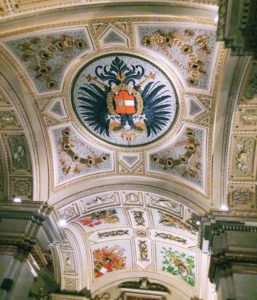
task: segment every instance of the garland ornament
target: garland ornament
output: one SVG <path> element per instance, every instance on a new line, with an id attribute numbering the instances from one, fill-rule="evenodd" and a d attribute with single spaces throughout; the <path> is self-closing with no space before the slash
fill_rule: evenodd
<path id="1" fill-rule="evenodd" d="M 180 34 L 176 32 L 176 30 L 168 32 L 169 33 L 164 33 L 158 30 L 148 36 L 144 36 L 142 40 L 143 46 L 147 47 L 151 47 L 152 45 L 156 45 L 160 47 L 162 51 L 166 52 L 167 48 L 175 47 L 181 49 L 182 53 L 188 56 L 189 60 L 187 69 L 189 73 L 188 82 L 192 85 L 197 85 L 199 77 L 206 72 L 203 70 L 204 62 L 196 54 L 192 46 L 197 46 L 202 52 L 206 54 L 210 54 L 212 52 L 208 46 L 209 42 L 209 38 L 205 35 L 200 35 L 194 38 L 193 45 L 191 45 L 183 40 L 182 37 L 178 38 L 175 37 Z M 194 32 L 190 29 L 186 29 L 184 33 L 184 37 L 190 38 L 194 36 Z"/>
<path id="2" fill-rule="evenodd" d="M 178 165 L 187 163 L 187 162 L 192 156 L 196 151 L 196 150 L 199 145 L 199 143 L 196 137 L 195 138 L 195 133 L 192 129 L 188 128 L 187 129 L 187 134 L 186 132 L 187 139 L 187 143 L 185 147 L 185 152 L 177 158 L 176 159 L 171 157 L 167 158 L 161 158 L 157 155 L 152 155 L 151 159 L 154 163 L 159 165 L 163 167 L 163 169 L 171 169 Z"/>
<path id="3" fill-rule="evenodd" d="M 61 150 L 62 151 L 68 155 L 72 160 L 72 162 L 74 162 L 78 164 L 82 164 L 87 166 L 88 167 L 94 167 L 105 161 L 107 161 L 110 157 L 110 155 L 106 153 L 99 156 L 94 156 L 81 157 L 78 153 L 74 152 L 72 148 L 75 146 L 71 143 L 70 132 L 71 132 L 70 128 L 67 128 L 62 131 L 62 135 L 63 135 L 60 142 L 62 147 Z M 71 171 L 71 165 L 66 165 L 63 169 L 64 173 L 67 174 Z M 78 166 L 74 169 L 79 170 Z"/>

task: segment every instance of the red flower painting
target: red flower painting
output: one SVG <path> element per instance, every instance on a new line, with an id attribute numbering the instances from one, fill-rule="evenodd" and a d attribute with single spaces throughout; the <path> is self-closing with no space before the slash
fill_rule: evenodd
<path id="1" fill-rule="evenodd" d="M 98 249 L 93 252 L 94 264 L 94 270 L 95 278 L 96 278 L 100 277 L 109 272 L 112 272 L 117 270 L 121 270 L 126 268 L 126 258 L 124 254 L 125 249 L 124 249 L 119 246 L 115 246 L 109 249 L 106 245 L 106 247 Z"/>
<path id="2" fill-rule="evenodd" d="M 119 218 L 117 214 L 117 210 L 113 209 L 114 210 L 104 210 L 97 212 L 95 212 L 88 216 L 86 216 L 80 219 L 79 222 L 83 225 L 89 227 L 94 227 L 103 224 L 113 224 L 119 222 Z"/>

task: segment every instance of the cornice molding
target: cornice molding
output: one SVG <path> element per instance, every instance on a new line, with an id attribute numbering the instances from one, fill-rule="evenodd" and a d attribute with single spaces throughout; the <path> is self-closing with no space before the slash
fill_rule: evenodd
<path id="1" fill-rule="evenodd" d="M 47 15 L 51 14 L 56 16 L 57 14 L 64 15 L 68 12 L 71 14 L 84 10 L 92 12 L 96 9 L 98 13 L 104 14 L 111 11 L 113 16 L 114 15 L 121 12 L 120 10 L 121 6 L 123 11 L 124 5 L 126 6 L 126 14 L 130 14 L 132 9 L 136 7 L 138 11 L 144 14 L 148 12 L 152 15 L 152 8 L 158 6 L 159 14 L 168 14 L 171 8 L 174 14 L 174 8 L 185 9 L 187 10 L 187 14 L 192 14 L 192 10 L 197 10 L 197 14 L 204 16 L 213 12 L 216 13 L 217 9 L 218 0 L 191 0 L 190 3 L 186 0 L 167 1 L 163 0 L 159 1 L 153 0 L 149 1 L 141 0 L 136 1 L 134 0 L 126 1 L 112 0 L 113 1 L 105 0 L 85 0 L 73 1 L 69 0 L 57 1 L 49 3 L 49 1 L 40 1 L 40 5 L 38 5 L 38 1 L 28 0 L 23 5 L 22 1 L 16 2 L 16 7 L 14 7 L 8 3 L 6 3 L 4 9 L 0 14 L 0 22 L 11 22 L 16 20 Z"/>
<path id="2" fill-rule="evenodd" d="M 211 283 L 218 283 L 220 270 L 222 270 L 230 274 L 230 277 L 234 272 L 233 268 L 236 264 L 236 266 L 241 266 L 245 269 L 243 273 L 249 273 L 253 274 L 253 273 L 257 274 L 256 268 L 257 264 L 257 256 L 243 256 L 239 253 L 235 254 L 231 254 L 225 253 L 227 254 L 222 254 L 212 255 L 210 263 L 209 274 L 209 276 Z"/>
<path id="3" fill-rule="evenodd" d="M 16 204 L 9 202 L 11 203 L 0 203 L 0 219 L 14 219 L 31 220 L 31 221 L 40 225 L 44 222 L 45 218 L 53 211 L 53 208 L 41 202 L 30 202 L 24 203 L 18 204 L 20 203 L 14 203 Z"/>
<path id="4" fill-rule="evenodd" d="M 245 273 L 249 269 L 252 274 L 253 270 L 257 274 L 257 254 L 255 241 L 257 240 L 257 227 L 256 218 L 235 218 L 233 212 L 221 212 L 215 211 L 201 218 L 200 237 L 200 246 L 203 252 L 211 254 L 210 266 L 209 271 L 209 276 L 211 283 L 215 283 L 218 284 L 221 272 L 228 274 L 228 276 L 233 276 L 235 266 L 237 268 L 239 273 Z"/>
<path id="5" fill-rule="evenodd" d="M 257 5 L 255 0 L 245 1 L 221 0 L 219 7 L 219 18 L 217 34 L 217 38 L 220 42 L 222 39 L 225 43 L 226 48 L 231 48 L 232 54 L 235 55 L 256 55 L 256 23 Z"/>
<path id="6" fill-rule="evenodd" d="M 0 203 L 0 252 L 3 254 L 10 254 L 19 259 L 26 259 L 30 253 L 38 263 L 40 265 L 44 265 L 43 252 L 47 245 L 55 246 L 59 242 L 62 240 L 61 232 L 52 218 L 53 207 L 52 207 L 45 203 L 39 202 L 13 203 Z M 8 226 L 8 232 L 5 230 Z"/>

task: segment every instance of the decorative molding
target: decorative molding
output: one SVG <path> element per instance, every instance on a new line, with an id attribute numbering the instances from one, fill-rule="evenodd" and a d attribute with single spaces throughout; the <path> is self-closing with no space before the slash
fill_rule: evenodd
<path id="1" fill-rule="evenodd" d="M 151 291 L 159 291 L 161 292 L 170 293 L 169 289 L 163 285 L 158 283 L 150 282 L 147 277 L 143 277 L 145 278 L 142 278 L 137 281 L 132 281 L 124 282 L 118 286 L 120 287 L 118 288 L 127 289 L 136 289 Z"/>
<path id="2" fill-rule="evenodd" d="M 236 2 L 238 1 L 221 0 L 219 4 L 219 17 L 217 35 L 217 39 L 220 41 L 224 41 L 227 48 L 231 48 L 232 55 L 246 55 L 244 56 L 256 55 L 257 48 L 256 45 L 256 39 L 257 35 L 255 29 L 257 24 L 256 20 L 257 12 L 257 6 L 255 0 Z"/>

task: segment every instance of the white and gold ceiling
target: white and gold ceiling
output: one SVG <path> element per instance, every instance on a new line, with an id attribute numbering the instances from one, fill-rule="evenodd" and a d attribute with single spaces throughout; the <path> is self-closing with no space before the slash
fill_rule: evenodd
<path id="1" fill-rule="evenodd" d="M 230 57 L 228 50 L 215 40 L 216 32 L 217 1 L 152 1 L 146 2 L 114 1 L 10 1 L 0 1 L 0 147 L 1 152 L 0 195 L 4 200 L 18 195 L 25 201 L 46 201 L 55 207 L 56 220 L 64 218 L 68 221 L 64 231 L 66 240 L 55 249 L 57 276 L 63 289 L 78 290 L 86 287 L 97 293 L 120 283 L 126 279 L 145 276 L 168 285 L 173 291 L 172 299 L 187 299 L 194 295 L 202 296 L 204 281 L 200 280 L 207 271 L 198 248 L 195 221 L 199 215 L 226 204 L 235 212 L 239 210 L 251 213 L 256 207 L 256 138 L 257 114 L 256 63 L 249 58 Z"/>

